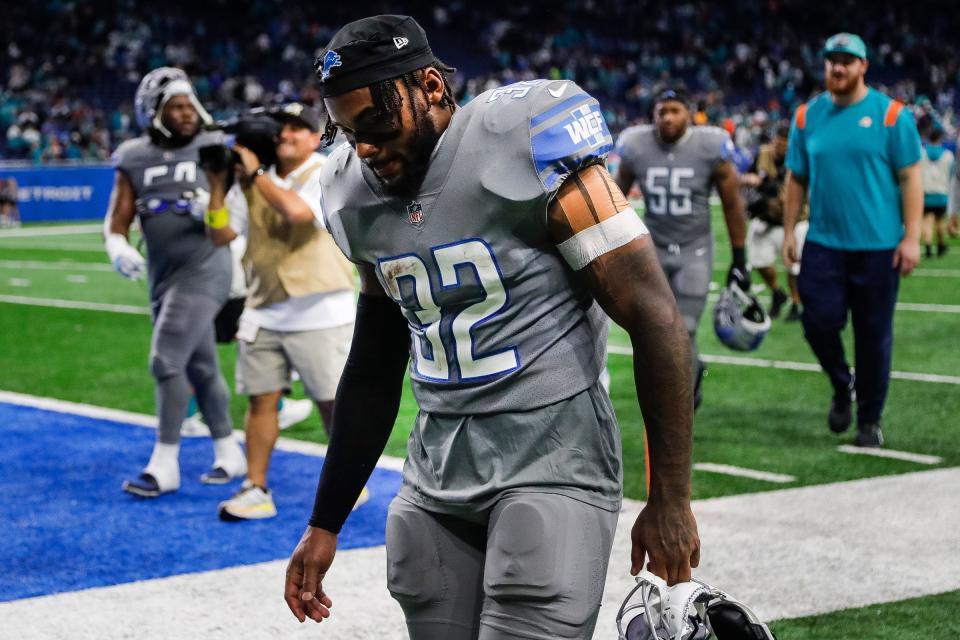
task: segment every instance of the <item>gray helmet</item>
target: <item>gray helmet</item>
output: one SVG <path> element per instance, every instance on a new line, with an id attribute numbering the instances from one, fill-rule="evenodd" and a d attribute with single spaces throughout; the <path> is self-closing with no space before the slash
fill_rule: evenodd
<path id="1" fill-rule="evenodd" d="M 134 107 L 137 124 L 144 130 L 153 129 L 169 139 L 173 134 L 162 124 L 161 116 L 164 105 L 173 95 L 187 95 L 204 124 L 212 124 L 213 120 L 200 103 L 187 75 L 183 70 L 172 67 L 161 67 L 151 71 L 144 76 L 136 90 Z"/>

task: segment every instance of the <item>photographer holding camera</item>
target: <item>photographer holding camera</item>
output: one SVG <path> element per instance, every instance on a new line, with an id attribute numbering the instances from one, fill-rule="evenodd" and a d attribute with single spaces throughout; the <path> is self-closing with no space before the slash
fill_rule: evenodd
<path id="1" fill-rule="evenodd" d="M 353 269 L 324 228 L 320 194 L 319 171 L 324 158 L 315 151 L 320 146 L 319 114 L 302 104 L 292 103 L 268 113 L 280 126 L 275 141 L 275 162 L 268 165 L 245 142 L 242 122 L 232 151 L 239 180 L 227 193 L 228 163 L 208 160 L 225 156 L 206 152 L 204 166 L 210 183 L 211 197 L 206 219 L 209 234 L 215 245 L 227 244 L 239 235 L 247 235 L 247 248 L 242 260 L 247 279 L 248 294 L 237 332 L 238 348 L 236 375 L 237 392 L 250 397 L 246 421 L 247 477 L 238 493 L 220 504 L 219 515 L 224 520 L 262 519 L 277 515 L 272 493 L 267 487 L 267 471 L 278 433 L 278 401 L 289 388 L 292 368 L 299 373 L 307 393 L 316 403 L 326 432 L 331 433 L 334 395 L 351 342 L 355 312 Z"/>
<path id="2" fill-rule="evenodd" d="M 760 147 L 750 170 L 742 175 L 740 181 L 744 189 L 748 215 L 750 219 L 747 236 L 747 254 L 752 267 L 757 270 L 772 293 L 773 299 L 769 312 L 770 318 L 777 318 L 788 296 L 778 285 L 775 262 L 783 243 L 784 182 L 786 174 L 785 162 L 790 123 L 782 123 L 777 126 L 773 141 Z M 800 317 L 800 303 L 797 282 L 800 266 L 799 261 L 790 267 L 788 277 L 791 305 L 786 321 L 797 321 Z M 798 253 L 802 248 L 807 228 L 808 211 L 805 207 L 795 229 Z"/>

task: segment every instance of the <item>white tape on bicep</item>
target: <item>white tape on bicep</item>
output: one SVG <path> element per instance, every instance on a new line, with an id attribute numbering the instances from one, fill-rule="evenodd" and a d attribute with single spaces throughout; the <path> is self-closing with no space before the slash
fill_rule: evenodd
<path id="1" fill-rule="evenodd" d="M 646 227 L 633 208 L 628 208 L 605 220 L 578 233 L 556 246 L 563 257 L 573 270 L 580 270 L 601 255 L 626 244 L 636 238 L 649 233 Z"/>

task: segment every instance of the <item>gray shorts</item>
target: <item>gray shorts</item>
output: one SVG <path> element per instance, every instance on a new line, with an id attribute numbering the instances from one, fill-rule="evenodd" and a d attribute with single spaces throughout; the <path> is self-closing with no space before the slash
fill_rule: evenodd
<path id="1" fill-rule="evenodd" d="M 526 492 L 505 492 L 492 508 L 476 519 L 429 512 L 397 496 L 390 505 L 386 530 L 388 589 L 403 608 L 411 640 L 522 639 L 591 638 L 598 616 L 618 515 L 563 495 Z"/>
<path id="2" fill-rule="evenodd" d="M 253 342 L 238 340 L 238 352 L 236 368 L 236 386 L 238 394 L 252 396 L 281 391 L 289 391 L 291 370 L 296 370 L 301 378 L 307 395 L 315 401 L 328 401 L 333 399 L 348 355 L 353 332 L 353 323 L 327 329 L 292 332 L 281 332 L 260 328 Z"/>
<path id="3" fill-rule="evenodd" d="M 712 235 L 708 235 L 683 245 L 656 246 L 657 255 L 674 295 L 680 312 L 688 332 L 693 337 L 696 333 L 705 304 L 712 276 L 714 245 Z"/>

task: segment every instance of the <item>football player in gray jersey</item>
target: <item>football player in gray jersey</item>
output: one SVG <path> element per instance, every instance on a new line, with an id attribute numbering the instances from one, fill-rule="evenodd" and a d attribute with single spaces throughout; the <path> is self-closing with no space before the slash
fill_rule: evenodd
<path id="1" fill-rule="evenodd" d="M 650 443 L 651 485 L 648 502 L 633 526 L 632 573 L 646 566 L 672 583 L 688 579 L 699 560 L 699 540 L 690 504 L 692 393 L 688 372 L 689 341 L 647 232 L 602 164 L 613 143 L 596 101 L 570 81 L 527 81 L 489 91 L 457 109 L 448 81 L 449 68 L 434 57 L 423 31 L 409 16 L 376 16 L 343 26 L 316 62 L 328 115 L 327 140 L 341 132 L 349 142 L 332 153 L 320 174 L 326 223 L 339 247 L 359 267 L 361 286 L 354 339 L 336 398 L 333 430 L 309 524 L 288 565 L 284 598 L 297 619 L 329 617 L 331 602 L 322 585 L 336 550 L 337 535 L 385 445 L 397 415 L 407 364 L 420 410 L 412 430 L 400 493 L 389 506 L 387 533 L 388 588 L 404 610 L 411 639 L 590 638 L 598 612 L 623 490 L 620 437 L 612 407 L 598 380 L 605 359 L 607 315 L 629 331 L 634 348 L 636 388 Z"/>
<path id="2" fill-rule="evenodd" d="M 211 470 L 200 479 L 207 484 L 223 484 L 246 473 L 245 457 L 233 434 L 229 408 L 229 392 L 220 370 L 214 335 L 214 318 L 228 296 L 231 278 L 229 249 L 215 246 L 207 237 L 203 217 L 210 196 L 204 172 L 198 169 L 198 148 L 218 142 L 220 135 L 200 131 L 201 120 L 210 121 L 184 71 L 166 66 L 147 73 L 138 87 L 135 104 L 138 123 L 148 134 L 120 145 L 114 156 L 117 172 L 104 227 L 107 252 L 117 272 L 133 280 L 141 277 L 145 261 L 127 240 L 134 218 L 138 218 L 147 245 L 147 265 L 153 322 L 149 369 L 155 378 L 158 422 L 157 438 L 150 460 L 139 476 L 124 482 L 123 490 L 142 497 L 153 497 L 180 488 L 179 457 L 180 428 L 193 390 L 213 438 L 215 457 Z"/>
<path id="3" fill-rule="evenodd" d="M 658 94 L 654 107 L 654 124 L 629 127 L 621 133 L 616 147 L 621 159 L 614 179 L 625 194 L 636 182 L 643 195 L 645 207 L 644 219 L 653 239 L 659 260 L 666 274 L 689 333 L 693 354 L 694 404 L 699 407 L 702 397 L 701 385 L 705 367 L 697 356 L 696 333 L 712 277 L 714 243 L 712 234 L 709 198 L 714 186 L 719 194 L 733 252 L 733 262 L 728 273 L 728 283 L 732 281 L 749 293 L 749 275 L 745 254 L 746 220 L 735 166 L 731 160 L 734 148 L 728 134 L 720 128 L 707 126 L 691 126 L 686 96 L 681 89 L 667 89 Z"/>

